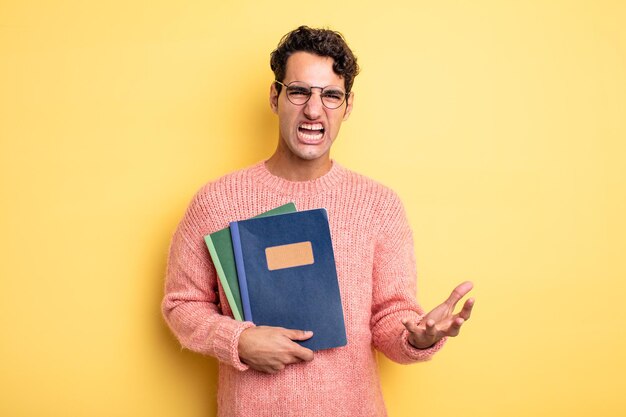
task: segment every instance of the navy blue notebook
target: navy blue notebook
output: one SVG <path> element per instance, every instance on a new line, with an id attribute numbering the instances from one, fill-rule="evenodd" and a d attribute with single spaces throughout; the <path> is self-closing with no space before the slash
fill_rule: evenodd
<path id="1" fill-rule="evenodd" d="M 257 325 L 267 325 L 302 330 L 310 330 L 315 333 L 311 339 L 297 342 L 313 351 L 343 346 L 347 344 L 343 312 L 326 209 L 316 209 L 261 218 L 257 218 L 234 222 L 230 226 L 245 321 L 251 321 Z"/>

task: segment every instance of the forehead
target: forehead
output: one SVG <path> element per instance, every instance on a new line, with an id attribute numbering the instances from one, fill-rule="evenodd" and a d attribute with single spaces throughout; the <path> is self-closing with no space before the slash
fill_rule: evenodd
<path id="1" fill-rule="evenodd" d="M 343 77 L 336 74 L 332 69 L 334 61 L 331 57 L 324 57 L 314 54 L 300 51 L 293 54 L 289 57 L 286 64 L 285 81 L 287 83 L 294 81 L 303 81 L 313 86 L 322 86 L 335 85 L 345 87 Z"/>

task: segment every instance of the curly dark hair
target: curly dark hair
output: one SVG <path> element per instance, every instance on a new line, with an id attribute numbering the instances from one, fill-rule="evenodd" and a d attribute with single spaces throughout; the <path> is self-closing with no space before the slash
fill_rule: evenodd
<path id="1" fill-rule="evenodd" d="M 305 26 L 301 26 L 296 29 L 288 33 L 282 38 L 277 47 L 271 54 L 270 59 L 270 66 L 275 75 L 275 79 L 279 81 L 283 81 L 285 76 L 287 60 L 293 53 L 301 51 L 312 53 L 324 57 L 329 57 L 333 59 L 333 71 L 344 79 L 346 92 L 350 93 L 354 80 L 359 71 L 356 57 L 348 46 L 342 34 L 338 32 L 327 29 L 316 29 Z M 281 90 L 281 84 L 275 84 L 279 94 Z"/>

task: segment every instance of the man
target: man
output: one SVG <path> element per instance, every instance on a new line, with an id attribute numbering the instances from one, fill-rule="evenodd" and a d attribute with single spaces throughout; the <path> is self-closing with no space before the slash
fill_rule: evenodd
<path id="1" fill-rule="evenodd" d="M 386 416 L 378 378 L 375 348 L 400 364 L 428 359 L 441 348 L 447 336 L 456 336 L 471 313 L 474 299 L 468 299 L 458 314 L 453 311 L 458 301 L 471 290 L 470 282 L 460 284 L 446 301 L 425 316 L 415 300 L 415 267 L 412 236 L 402 205 L 395 193 L 380 184 L 344 168 L 330 158 L 330 150 L 343 121 L 348 119 L 354 105 L 353 81 L 358 72 L 356 59 L 340 34 L 329 30 L 312 29 L 303 26 L 286 35 L 271 56 L 271 66 L 276 78 L 270 88 L 270 107 L 279 116 L 278 144 L 275 152 L 268 160 L 225 176 L 204 186 L 194 197 L 172 240 L 163 308 L 165 319 L 184 347 L 216 357 L 220 361 L 218 408 L 220 416 Z M 325 207 L 328 211 L 348 341 L 344 347 L 313 352 L 295 342 L 315 336 L 306 329 L 287 329 L 264 326 L 234 320 L 202 237 L 225 227 L 230 221 L 248 218 L 291 201 L 301 210 Z"/>

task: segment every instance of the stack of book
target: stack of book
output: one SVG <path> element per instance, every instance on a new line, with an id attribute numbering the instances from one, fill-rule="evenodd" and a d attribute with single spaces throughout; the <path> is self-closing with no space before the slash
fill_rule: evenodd
<path id="1" fill-rule="evenodd" d="M 313 351 L 343 346 L 347 344 L 344 320 L 327 212 L 324 208 L 297 212 L 294 203 L 289 203 L 250 219 L 231 222 L 229 227 L 204 237 L 225 294 L 235 319 L 250 321 L 255 324 L 313 331 L 313 338 L 297 342 Z"/>

